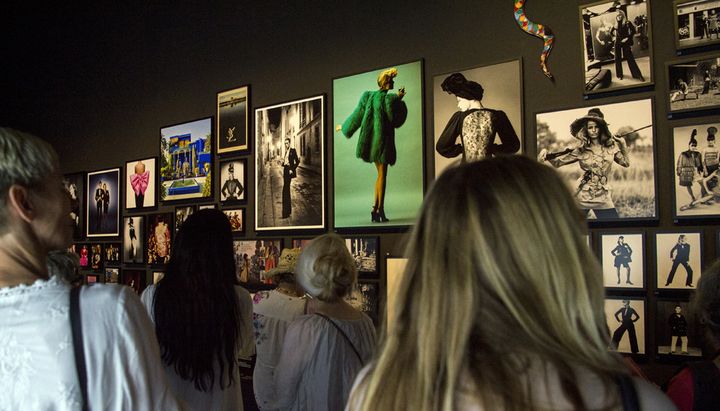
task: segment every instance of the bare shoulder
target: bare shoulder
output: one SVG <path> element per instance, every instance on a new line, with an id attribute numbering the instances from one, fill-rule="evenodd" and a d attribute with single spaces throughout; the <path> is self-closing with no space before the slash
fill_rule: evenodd
<path id="1" fill-rule="evenodd" d="M 644 380 L 638 378 L 634 378 L 633 381 L 635 385 L 640 404 L 640 409 L 644 411 L 673 411 L 677 409 L 667 396 L 658 388 Z"/>

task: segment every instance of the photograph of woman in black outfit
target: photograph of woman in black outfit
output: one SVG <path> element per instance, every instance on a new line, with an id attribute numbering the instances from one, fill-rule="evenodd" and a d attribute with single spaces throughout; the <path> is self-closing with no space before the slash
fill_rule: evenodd
<path id="1" fill-rule="evenodd" d="M 615 38 L 615 61 L 616 77 L 621 80 L 624 78 L 622 62 L 624 59 L 627 63 L 633 78 L 637 79 L 644 83 L 645 80 L 635 60 L 632 50 L 632 46 L 634 43 L 634 37 L 637 31 L 635 27 L 627 18 L 626 13 L 622 10 L 618 8 L 616 16 L 616 24 L 613 29 L 613 33 Z"/>

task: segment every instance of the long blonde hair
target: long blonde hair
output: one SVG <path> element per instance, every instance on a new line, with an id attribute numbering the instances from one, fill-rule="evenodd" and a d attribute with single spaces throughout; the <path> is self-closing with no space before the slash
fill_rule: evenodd
<path id="1" fill-rule="evenodd" d="M 356 409 L 367 410 L 411 409 L 416 410 L 456 409 L 456 394 L 469 387 L 485 409 L 527 410 L 535 409 L 524 374 L 531 362 L 538 362 L 557 371 L 565 398 L 578 410 L 586 407 L 574 374 L 578 367 L 595 372 L 610 390 L 614 377 L 624 372 L 619 359 L 607 351 L 608 333 L 604 318 L 602 274 L 584 239 L 582 218 L 565 184 L 553 170 L 525 157 L 514 156 L 481 161 L 450 169 L 440 176 L 429 192 L 411 236 L 406 252 L 409 260 L 397 294 L 394 328 L 383 333 L 381 346 L 370 371 L 350 400 L 362 402 Z"/>

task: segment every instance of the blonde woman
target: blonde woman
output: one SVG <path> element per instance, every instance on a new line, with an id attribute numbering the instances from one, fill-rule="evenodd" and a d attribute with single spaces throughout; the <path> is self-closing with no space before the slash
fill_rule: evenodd
<path id="1" fill-rule="evenodd" d="M 601 269 L 585 242 L 583 218 L 561 178 L 550 168 L 520 155 L 465 164 L 442 174 L 430 190 L 408 244 L 408 262 L 396 298 L 397 311 L 390 320 L 396 325 L 382 336 L 379 352 L 358 378 L 346 409 L 353 410 L 614 410 L 638 404 L 642 410 L 673 410 L 672 404 L 659 391 L 643 381 L 631 378 L 620 357 L 609 352 Z"/>

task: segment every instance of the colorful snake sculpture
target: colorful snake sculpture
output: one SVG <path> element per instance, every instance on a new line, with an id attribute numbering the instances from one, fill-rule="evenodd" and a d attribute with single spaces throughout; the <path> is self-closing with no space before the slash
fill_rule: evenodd
<path id="1" fill-rule="evenodd" d="M 532 35 L 543 39 L 544 43 L 543 51 L 540 57 L 540 64 L 544 74 L 550 79 L 553 80 L 553 76 L 547 66 L 547 60 L 552 49 L 555 37 L 550 28 L 542 24 L 534 23 L 527 18 L 524 11 L 524 5 L 527 0 L 515 0 L 514 5 L 514 16 L 517 23 L 522 30 Z"/>

